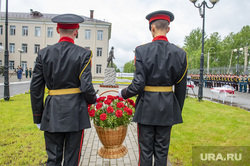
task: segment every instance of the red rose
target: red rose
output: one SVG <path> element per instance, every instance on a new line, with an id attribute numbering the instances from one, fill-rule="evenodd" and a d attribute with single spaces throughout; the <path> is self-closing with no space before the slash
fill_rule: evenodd
<path id="1" fill-rule="evenodd" d="M 128 115 L 132 115 L 133 113 L 132 109 L 128 108 L 126 112 L 127 112 Z"/>
<path id="2" fill-rule="evenodd" d="M 99 97 L 96 101 L 97 103 L 101 101 L 103 102 L 104 101 L 106 97 Z"/>
<path id="3" fill-rule="evenodd" d="M 124 107 L 124 103 L 120 102 L 117 103 L 117 108 L 123 108 Z"/>
<path id="4" fill-rule="evenodd" d="M 103 113 L 100 115 L 100 119 L 103 121 L 106 120 L 107 116 L 105 113 Z"/>
<path id="5" fill-rule="evenodd" d="M 115 113 L 118 118 L 123 116 L 123 114 L 122 110 L 117 110 L 116 113 Z"/>
<path id="6" fill-rule="evenodd" d="M 110 105 L 112 102 L 112 100 L 108 99 L 104 101 L 105 104 Z"/>
<path id="7" fill-rule="evenodd" d="M 135 106 L 135 104 L 133 100 L 131 99 L 127 99 L 128 103 L 133 106 Z"/>
<path id="8" fill-rule="evenodd" d="M 102 108 L 103 103 L 99 103 L 96 105 L 96 109 L 98 109 Z"/>
<path id="9" fill-rule="evenodd" d="M 89 112 L 89 116 L 92 117 L 96 116 L 95 115 L 95 110 L 93 109 L 92 108 Z"/>
<path id="10" fill-rule="evenodd" d="M 125 100 L 121 97 L 118 97 L 118 100 L 123 101 Z"/>
<path id="11" fill-rule="evenodd" d="M 110 95 L 108 95 L 107 98 L 108 99 L 113 101 L 115 98 L 114 96 Z"/>
<path id="12" fill-rule="evenodd" d="M 108 114 L 109 113 L 113 113 L 114 109 L 112 106 L 109 106 L 107 109 Z"/>

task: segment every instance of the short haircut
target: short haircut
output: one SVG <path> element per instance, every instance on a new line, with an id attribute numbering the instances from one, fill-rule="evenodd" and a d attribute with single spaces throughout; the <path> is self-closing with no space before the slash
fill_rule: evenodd
<path id="1" fill-rule="evenodd" d="M 59 28 L 59 32 L 63 34 L 68 34 L 68 35 L 73 33 L 76 29 L 63 29 Z"/>
<path id="2" fill-rule="evenodd" d="M 169 22 L 166 20 L 158 20 L 154 21 L 151 23 L 155 25 L 157 29 L 162 30 L 167 30 L 169 26 Z"/>

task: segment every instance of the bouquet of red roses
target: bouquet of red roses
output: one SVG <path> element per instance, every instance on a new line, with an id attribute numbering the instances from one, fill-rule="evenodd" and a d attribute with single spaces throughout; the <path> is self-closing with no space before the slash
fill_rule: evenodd
<path id="1" fill-rule="evenodd" d="M 101 97 L 97 99 L 97 104 L 95 105 L 93 104 L 88 107 L 89 116 L 93 121 L 95 125 L 100 126 L 105 128 L 109 128 L 113 129 L 122 125 L 128 125 L 132 120 L 135 110 L 135 104 L 133 100 L 131 99 L 124 100 L 123 98 L 117 96 L 113 96 L 109 95 L 106 97 Z"/>

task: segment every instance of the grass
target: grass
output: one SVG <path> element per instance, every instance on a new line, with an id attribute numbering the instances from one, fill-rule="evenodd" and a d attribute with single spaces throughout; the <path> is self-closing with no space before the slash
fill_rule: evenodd
<path id="1" fill-rule="evenodd" d="M 250 112 L 241 109 L 214 103 L 208 101 L 198 102 L 197 99 L 187 98 L 184 105 L 183 116 L 184 123 L 176 125 L 173 127 L 171 135 L 171 143 L 169 153 L 169 157 L 171 162 L 174 166 L 179 165 L 192 165 L 192 146 L 250 146 L 250 121 L 249 123 L 250 116 Z M 46 157 L 45 144 L 43 134 L 33 123 L 32 113 L 30 103 L 30 98 L 29 94 L 13 96 L 9 102 L 0 99 L 0 165 L 30 165 L 34 166 L 43 165 L 46 161 Z"/>
<path id="2" fill-rule="evenodd" d="M 44 165 L 47 155 L 45 149 L 45 144 L 43 134 L 36 126 L 33 121 L 32 113 L 30 103 L 30 94 L 25 94 L 23 95 L 17 95 L 13 97 L 7 102 L 3 100 L 0 100 L 0 134 L 0 165 L 9 165 L 18 166 L 22 165 L 25 166 L 29 165 L 33 166 Z"/>
<path id="3" fill-rule="evenodd" d="M 197 99 L 187 98 L 185 102 L 183 113 L 183 122 L 185 123 L 173 126 L 171 136 L 171 141 L 170 145 L 169 156 L 170 160 L 173 165 L 192 165 L 192 146 L 250 146 L 250 121 L 249 123 L 250 116 L 250 112 L 237 108 L 215 103 L 208 101 L 198 102 Z"/>

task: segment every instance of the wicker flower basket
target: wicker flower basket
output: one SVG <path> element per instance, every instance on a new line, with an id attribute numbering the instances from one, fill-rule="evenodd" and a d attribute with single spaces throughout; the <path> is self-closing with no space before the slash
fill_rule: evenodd
<path id="1" fill-rule="evenodd" d="M 122 144 L 126 136 L 127 130 L 127 126 L 120 126 L 114 129 L 106 129 L 102 127 L 95 125 L 94 124 L 97 133 L 100 140 L 103 145 L 99 151 L 98 150 L 98 155 L 102 157 L 102 158 L 113 159 L 119 158 L 124 156 L 126 155 L 128 151 L 126 147 L 123 145 Z"/>
<path id="2" fill-rule="evenodd" d="M 102 157 L 102 158 L 113 159 L 119 158 L 124 156 L 127 154 L 128 150 L 122 143 L 124 142 L 127 132 L 127 126 L 121 126 L 117 127 L 114 129 L 109 129 L 94 125 L 97 133 L 100 140 L 103 145 L 99 151 L 98 149 L 98 155 Z M 108 92 L 119 92 L 115 90 L 109 90 L 100 94 L 100 96 Z"/>

